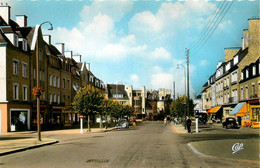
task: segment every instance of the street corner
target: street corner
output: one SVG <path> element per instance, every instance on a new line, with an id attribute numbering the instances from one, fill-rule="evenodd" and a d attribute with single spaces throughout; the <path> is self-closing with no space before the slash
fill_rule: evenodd
<path id="1" fill-rule="evenodd" d="M 0 147 L 0 156 L 1 156 L 5 155 L 19 152 L 31 149 L 42 147 L 47 145 L 51 145 L 59 142 L 59 141 L 54 139 L 44 138 L 40 141 L 36 141 L 38 140 L 35 138 L 22 138 L 24 139 L 19 139 L 5 140 L 1 142 Z"/>
<path id="2" fill-rule="evenodd" d="M 239 161 L 257 164 L 260 164 L 259 159 L 259 139 L 227 139 L 223 140 L 215 140 L 205 141 L 191 142 L 186 145 L 193 151 L 193 152 L 202 157 L 212 159 L 231 160 L 235 161 Z"/>

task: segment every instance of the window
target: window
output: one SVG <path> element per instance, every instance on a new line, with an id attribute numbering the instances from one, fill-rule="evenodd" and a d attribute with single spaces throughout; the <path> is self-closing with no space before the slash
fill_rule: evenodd
<path id="1" fill-rule="evenodd" d="M 243 72 L 241 72 L 241 80 L 243 80 L 244 79 L 243 74 Z"/>
<path id="2" fill-rule="evenodd" d="M 61 78 L 57 77 L 57 87 L 60 88 L 60 79 Z"/>
<path id="3" fill-rule="evenodd" d="M 255 84 L 252 84 L 252 96 L 254 99 L 255 95 Z"/>
<path id="4" fill-rule="evenodd" d="M 56 103 L 56 94 L 54 94 L 53 97 L 53 102 Z"/>
<path id="5" fill-rule="evenodd" d="M 50 81 L 49 80 L 49 85 L 52 86 L 52 75 L 50 75 L 49 79 Z"/>
<path id="6" fill-rule="evenodd" d="M 37 69 L 33 68 L 33 76 L 35 80 L 36 78 L 36 70 Z"/>
<path id="7" fill-rule="evenodd" d="M 45 91 L 43 91 L 43 100 L 45 100 Z"/>
<path id="8" fill-rule="evenodd" d="M 65 78 L 63 78 L 63 82 L 64 88 L 65 90 L 65 80 L 66 82 Z"/>
<path id="9" fill-rule="evenodd" d="M 57 100 L 58 98 L 57 103 L 60 104 L 60 95 L 58 95 L 57 98 Z"/>
<path id="10" fill-rule="evenodd" d="M 45 81 L 45 71 L 43 69 L 42 74 L 42 81 Z"/>
<path id="11" fill-rule="evenodd" d="M 53 76 L 53 87 L 56 87 L 56 76 Z"/>
<path id="12" fill-rule="evenodd" d="M 23 86 L 23 101 L 27 101 L 27 91 L 28 87 L 27 86 Z"/>
<path id="13" fill-rule="evenodd" d="M 234 64 L 235 66 L 238 62 L 238 56 L 237 54 L 234 58 Z"/>
<path id="14" fill-rule="evenodd" d="M 229 76 L 227 79 L 227 86 L 229 86 Z"/>
<path id="15" fill-rule="evenodd" d="M 70 89 L 69 85 L 70 87 L 70 84 L 69 82 L 71 81 L 67 80 L 68 85 L 68 89 Z"/>
<path id="16" fill-rule="evenodd" d="M 253 72 L 253 76 L 257 75 L 256 74 L 256 65 L 254 65 L 252 70 Z"/>
<path id="17" fill-rule="evenodd" d="M 52 102 L 52 94 L 50 94 L 49 97 L 50 105 Z"/>
<path id="18" fill-rule="evenodd" d="M 246 99 L 248 99 L 248 86 L 246 86 Z"/>
<path id="19" fill-rule="evenodd" d="M 230 63 L 229 61 L 226 65 L 226 70 L 227 72 L 230 68 Z"/>
<path id="20" fill-rule="evenodd" d="M 39 60 L 42 61 L 43 59 L 43 53 L 41 49 L 39 51 Z"/>
<path id="21" fill-rule="evenodd" d="M 232 81 L 230 82 L 234 83 L 237 82 L 237 71 L 236 71 L 234 72 L 233 72 L 231 77 L 232 79 L 231 78 Z"/>
<path id="22" fill-rule="evenodd" d="M 250 77 L 249 76 L 249 69 L 246 69 L 246 78 Z"/>
<path id="23" fill-rule="evenodd" d="M 68 105 L 70 105 L 70 96 L 68 96 Z"/>
<path id="24" fill-rule="evenodd" d="M 13 74 L 17 76 L 18 74 L 18 65 L 19 61 L 17 60 L 13 60 Z"/>
<path id="25" fill-rule="evenodd" d="M 22 63 L 22 76 L 25 78 L 27 78 L 27 63 Z"/>
<path id="26" fill-rule="evenodd" d="M 42 78 L 42 70 L 39 70 L 39 77 L 40 75 L 39 79 L 41 82 Z"/>
<path id="27" fill-rule="evenodd" d="M 245 99 L 243 97 L 244 94 L 243 89 L 243 88 L 241 88 L 241 100 Z"/>
<path id="28" fill-rule="evenodd" d="M 19 84 L 14 83 L 13 86 L 13 94 L 14 92 L 13 96 L 14 100 L 18 100 L 19 96 L 18 98 L 19 94 Z"/>

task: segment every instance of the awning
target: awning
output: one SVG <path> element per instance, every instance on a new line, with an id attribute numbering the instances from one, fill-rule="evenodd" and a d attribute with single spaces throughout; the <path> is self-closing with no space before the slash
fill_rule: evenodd
<path id="1" fill-rule="evenodd" d="M 236 115 L 243 107 L 246 103 L 244 102 L 240 103 L 238 103 L 229 115 Z"/>
<path id="2" fill-rule="evenodd" d="M 209 113 L 213 108 L 212 106 L 206 113 L 209 114 Z"/>
<path id="3" fill-rule="evenodd" d="M 221 106 L 216 106 L 218 107 L 214 107 L 209 113 L 210 114 L 214 114 L 218 112 L 220 110 Z"/>

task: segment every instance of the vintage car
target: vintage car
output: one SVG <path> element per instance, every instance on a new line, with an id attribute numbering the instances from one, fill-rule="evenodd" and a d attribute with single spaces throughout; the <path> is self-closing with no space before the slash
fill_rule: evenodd
<path id="1" fill-rule="evenodd" d="M 229 128 L 238 128 L 238 124 L 236 123 L 236 119 L 231 117 L 227 117 L 229 118 L 226 118 L 225 122 L 222 123 L 224 129 L 225 127 L 226 129 Z"/>

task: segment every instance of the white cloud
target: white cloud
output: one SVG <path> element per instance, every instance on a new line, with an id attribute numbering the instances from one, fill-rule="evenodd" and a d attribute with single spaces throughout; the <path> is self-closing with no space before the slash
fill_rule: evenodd
<path id="1" fill-rule="evenodd" d="M 171 56 L 171 54 L 165 49 L 161 47 L 160 48 L 156 48 L 150 55 L 151 58 L 158 59 L 169 59 Z"/>
<path id="2" fill-rule="evenodd" d="M 88 6 L 86 4 L 83 8 L 80 13 L 81 18 L 83 22 L 87 23 L 91 23 L 94 17 L 100 14 L 109 16 L 110 17 L 116 22 L 121 20 L 121 19 L 127 12 L 131 11 L 133 6 L 133 2 L 132 1 L 118 0 L 112 0 L 106 1 L 95 0 L 92 4 Z"/>
<path id="3" fill-rule="evenodd" d="M 138 75 L 136 74 L 132 74 L 130 78 L 131 78 L 132 81 L 138 81 Z"/>
<path id="4" fill-rule="evenodd" d="M 228 21 L 225 21 L 219 24 L 219 28 L 223 30 L 226 30 L 227 28 L 232 26 L 232 21 L 230 20 L 226 20 Z"/>

